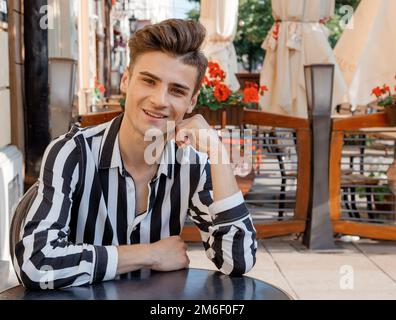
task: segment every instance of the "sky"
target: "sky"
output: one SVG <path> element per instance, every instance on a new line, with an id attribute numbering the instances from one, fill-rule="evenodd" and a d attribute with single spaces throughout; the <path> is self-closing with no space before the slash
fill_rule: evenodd
<path id="1" fill-rule="evenodd" d="M 197 4 L 193 2 L 189 2 L 188 0 L 174 0 L 174 10 L 175 18 L 178 18 L 183 19 L 187 17 L 186 14 L 189 11 L 194 8 Z"/>

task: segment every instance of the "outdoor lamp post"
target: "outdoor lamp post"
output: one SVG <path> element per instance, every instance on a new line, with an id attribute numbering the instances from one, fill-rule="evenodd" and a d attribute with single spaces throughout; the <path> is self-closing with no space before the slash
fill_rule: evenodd
<path id="1" fill-rule="evenodd" d="M 136 31 L 137 27 L 138 20 L 136 18 L 134 14 L 132 14 L 132 15 L 129 19 L 130 35 L 131 35 Z"/>
<path id="2" fill-rule="evenodd" d="M 311 173 L 310 196 L 307 227 L 304 235 L 303 242 L 309 249 L 318 250 L 323 250 L 335 248 L 331 223 L 330 218 L 329 195 L 329 158 L 331 123 L 331 115 L 334 75 L 334 64 L 317 64 L 305 66 L 305 77 L 307 97 L 308 113 L 312 132 Z"/>
<path id="3" fill-rule="evenodd" d="M 49 60 L 49 90 L 50 94 L 49 98 L 50 124 L 50 128 L 51 138 L 53 139 L 68 131 L 69 131 L 72 122 L 73 106 L 73 102 L 75 91 L 77 61 L 69 58 L 55 57 L 51 57 Z"/>

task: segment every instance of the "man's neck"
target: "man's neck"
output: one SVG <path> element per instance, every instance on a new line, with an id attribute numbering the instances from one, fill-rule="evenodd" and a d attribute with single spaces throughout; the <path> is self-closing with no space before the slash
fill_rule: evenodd
<path id="1" fill-rule="evenodd" d="M 124 117 L 121 124 L 119 134 L 119 146 L 121 154 L 124 165 L 127 169 L 132 169 L 136 172 L 145 172 L 155 170 L 155 172 L 158 167 L 158 162 L 153 163 L 148 163 L 145 158 L 145 150 L 148 145 L 152 143 L 151 141 L 144 141 L 144 137 L 141 133 L 136 130 L 129 124 L 127 119 Z M 128 173 L 133 174 L 133 171 Z"/>

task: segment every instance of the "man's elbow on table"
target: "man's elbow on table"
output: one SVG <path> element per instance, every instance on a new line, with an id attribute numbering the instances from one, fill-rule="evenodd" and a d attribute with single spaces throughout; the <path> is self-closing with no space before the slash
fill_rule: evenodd
<path id="1" fill-rule="evenodd" d="M 31 257 L 27 259 L 23 257 L 23 252 L 19 254 L 17 250 L 16 253 L 15 260 L 14 264 L 18 263 L 18 268 L 16 268 L 16 272 L 22 284 L 26 289 L 33 290 L 52 289 L 52 285 L 47 281 L 45 279 L 49 279 L 50 273 L 49 275 L 48 265 L 47 268 L 42 267 L 38 268 L 36 267 L 31 260 Z"/>
<path id="2" fill-rule="evenodd" d="M 215 264 L 219 271 L 227 275 L 234 276 L 240 276 L 250 271 L 254 266 L 256 262 L 256 258 L 257 242 L 254 237 L 249 236 L 251 239 L 254 238 L 254 242 L 245 242 L 243 237 L 238 240 L 234 238 L 234 241 L 230 245 L 232 248 L 232 250 L 222 250 L 221 254 L 217 254 L 211 251 L 213 255 L 207 252 L 208 256 Z"/>

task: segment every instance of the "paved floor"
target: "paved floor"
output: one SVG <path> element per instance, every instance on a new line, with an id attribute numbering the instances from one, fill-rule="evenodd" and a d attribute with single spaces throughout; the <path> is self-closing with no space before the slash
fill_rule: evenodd
<path id="1" fill-rule="evenodd" d="M 377 241 L 365 239 L 352 243 L 336 242 L 339 249 L 324 253 L 313 252 L 305 248 L 300 241 L 292 237 L 259 240 L 256 266 L 247 275 L 270 283 L 279 287 L 296 299 L 396 299 L 396 242 Z M 211 263 L 205 256 L 200 244 L 189 244 L 191 267 L 214 269 Z"/>
<path id="2" fill-rule="evenodd" d="M 353 243 L 346 243 L 337 241 L 337 249 L 330 252 L 313 252 L 307 249 L 293 236 L 261 240 L 259 242 L 256 265 L 247 275 L 270 283 L 279 287 L 296 299 L 396 299 L 396 242 L 378 241 L 363 239 Z M 200 243 L 189 243 L 190 266 L 198 268 L 215 269 L 214 265 L 207 259 Z M 0 261 L 0 291 L 17 284 L 15 276 L 6 263 Z"/>

